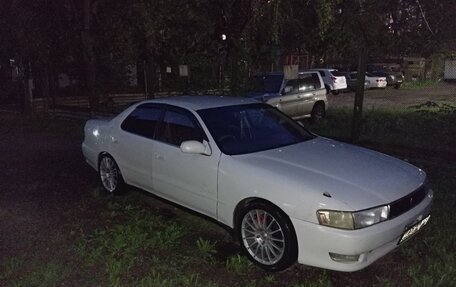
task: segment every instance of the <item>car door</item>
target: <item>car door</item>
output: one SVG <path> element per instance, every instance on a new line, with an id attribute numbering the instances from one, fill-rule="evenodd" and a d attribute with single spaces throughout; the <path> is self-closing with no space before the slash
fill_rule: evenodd
<path id="1" fill-rule="evenodd" d="M 310 114 L 312 110 L 316 100 L 318 94 L 322 93 L 323 96 L 326 95 L 326 90 L 322 87 L 321 83 L 320 78 L 317 73 L 304 73 L 299 75 L 300 79 L 299 80 L 299 98 L 301 99 L 300 112 L 302 116 Z"/>
<path id="2" fill-rule="evenodd" d="M 163 118 L 158 127 L 157 132 L 152 161 L 152 179 L 155 191 L 166 198 L 210 216 L 216 216 L 217 198 L 217 175 L 219 154 L 204 155 L 184 153 L 180 150 L 180 146 L 183 141 L 194 140 L 202 142 L 207 140 L 206 136 L 195 116 L 188 110 L 177 108 L 170 108 L 165 111 Z"/>
<path id="3" fill-rule="evenodd" d="M 282 93 L 280 96 L 269 99 L 267 103 L 278 108 L 278 109 L 286 114 L 291 117 L 295 117 L 299 115 L 301 109 L 300 104 L 301 100 L 299 96 L 299 86 L 298 79 L 294 79 L 292 80 L 288 80 L 285 84 L 283 88 Z"/>
<path id="4" fill-rule="evenodd" d="M 152 156 L 154 148 L 154 136 L 158 122 L 163 110 L 158 107 L 151 104 L 144 104 L 135 108 L 123 121 L 120 126 L 111 138 L 112 154 L 120 168 L 125 181 L 128 183 L 148 190 L 153 189 L 151 177 L 150 173 L 152 168 Z"/>
<path id="5" fill-rule="evenodd" d="M 354 89 L 356 89 L 357 83 L 357 73 L 355 72 L 356 73 L 352 73 L 348 74 L 348 79 L 347 79 L 351 88 Z"/>

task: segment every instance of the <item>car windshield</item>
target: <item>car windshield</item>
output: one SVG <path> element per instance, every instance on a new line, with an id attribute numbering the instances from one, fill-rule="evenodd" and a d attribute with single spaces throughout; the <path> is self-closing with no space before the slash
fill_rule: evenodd
<path id="1" fill-rule="evenodd" d="M 269 93 L 279 93 L 282 85 L 283 79 L 283 75 L 263 75 L 259 76 L 256 76 L 252 78 L 248 89 L 250 92 Z"/>
<path id="2" fill-rule="evenodd" d="M 198 113 L 200 115 L 222 152 L 229 155 L 245 154 L 265 150 L 281 147 L 298 143 L 314 138 L 314 136 L 301 126 L 291 119 L 276 109 L 265 104 L 250 104 L 248 105 L 240 105 L 199 110 Z"/>

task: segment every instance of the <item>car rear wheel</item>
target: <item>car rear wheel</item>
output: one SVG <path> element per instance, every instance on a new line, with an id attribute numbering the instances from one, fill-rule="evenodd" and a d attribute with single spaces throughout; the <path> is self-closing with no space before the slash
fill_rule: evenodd
<path id="1" fill-rule="evenodd" d="M 119 169 L 116 163 L 112 157 L 108 155 L 102 155 L 99 162 L 99 174 L 101 183 L 103 187 L 108 193 L 113 194 L 117 194 L 121 192 L 124 185 L 124 182 Z"/>
<path id="2" fill-rule="evenodd" d="M 282 211 L 270 204 L 256 201 L 248 204 L 241 211 L 238 222 L 238 238 L 242 249 L 247 256 L 256 264 L 268 271 L 280 271 L 290 266 L 296 261 L 298 253 L 297 242 L 295 232 L 290 220 Z"/>
<path id="3" fill-rule="evenodd" d="M 394 86 L 395 89 L 400 89 L 401 85 L 400 83 L 396 84 Z"/>
<path id="4" fill-rule="evenodd" d="M 324 103 L 323 105 L 320 101 L 319 103 L 316 103 L 313 108 L 311 114 L 311 121 L 314 123 L 321 121 L 325 116 L 325 110 Z"/>

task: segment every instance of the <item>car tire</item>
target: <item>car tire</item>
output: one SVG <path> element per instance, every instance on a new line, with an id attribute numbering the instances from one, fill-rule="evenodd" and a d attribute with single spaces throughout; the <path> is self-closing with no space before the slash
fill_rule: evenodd
<path id="1" fill-rule="evenodd" d="M 287 268 L 296 262 L 298 254 L 298 248 L 296 236 L 294 229 L 290 220 L 286 214 L 276 207 L 269 203 L 261 201 L 254 201 L 245 205 L 240 212 L 237 222 L 237 235 L 242 251 L 257 265 L 267 271 L 280 271 Z"/>
<path id="2" fill-rule="evenodd" d="M 324 104 L 322 102 L 318 102 L 314 104 L 311 114 L 311 121 L 312 123 L 316 123 L 322 120 L 325 116 L 326 111 L 325 110 Z"/>
<path id="3" fill-rule="evenodd" d="M 112 194 L 119 194 L 123 191 L 124 185 L 124 181 L 121 174 L 120 170 L 117 164 L 113 158 L 109 154 L 105 154 L 100 157 L 99 164 L 98 168 L 100 181 L 103 188 L 107 193 Z"/>
<path id="4" fill-rule="evenodd" d="M 402 84 L 395 84 L 394 87 L 394 89 L 400 89 L 401 85 Z"/>

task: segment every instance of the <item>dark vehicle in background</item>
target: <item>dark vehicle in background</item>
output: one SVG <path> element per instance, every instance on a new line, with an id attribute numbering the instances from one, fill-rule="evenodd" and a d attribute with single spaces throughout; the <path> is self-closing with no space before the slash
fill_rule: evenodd
<path id="1" fill-rule="evenodd" d="M 346 78 L 347 86 L 348 89 L 355 91 L 358 84 L 357 81 L 357 72 L 341 72 L 345 77 Z M 369 81 L 366 79 L 364 83 L 364 89 L 368 89 L 369 87 Z"/>
<path id="2" fill-rule="evenodd" d="M 392 86 L 396 89 L 399 89 L 404 81 L 404 77 L 402 72 L 401 72 L 399 67 L 383 65 L 372 65 L 372 64 L 367 66 L 367 71 L 376 76 L 381 77 L 385 77 L 387 81 L 387 86 Z"/>
<path id="3" fill-rule="evenodd" d="M 284 73 L 280 72 L 264 74 L 253 77 L 250 81 L 249 91 L 246 96 L 255 99 L 273 106 L 294 119 L 300 119 L 309 117 L 315 122 L 320 120 L 325 116 L 328 102 L 327 99 L 325 86 L 322 78 L 318 72 L 314 71 L 299 72 L 297 79 L 286 79 Z"/>

